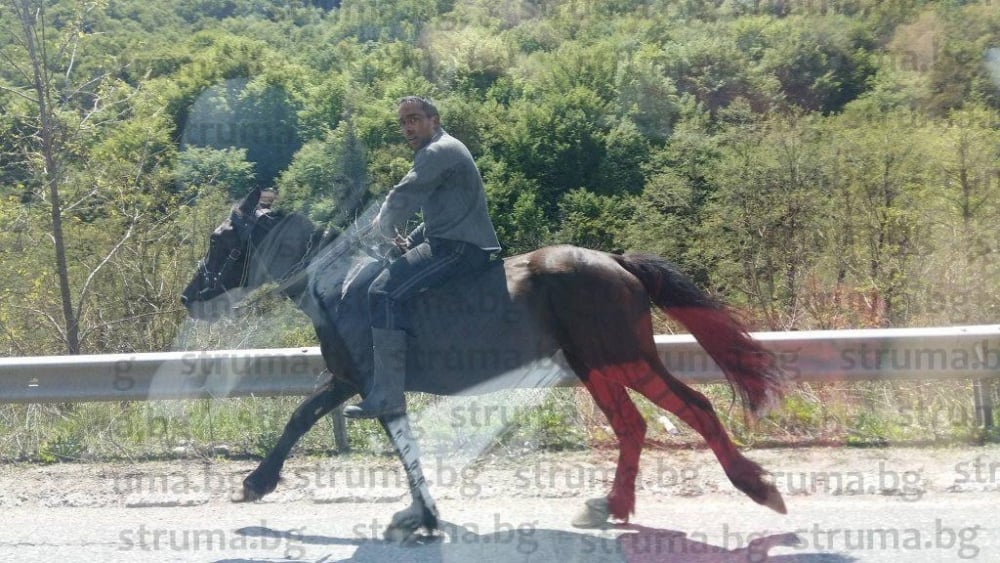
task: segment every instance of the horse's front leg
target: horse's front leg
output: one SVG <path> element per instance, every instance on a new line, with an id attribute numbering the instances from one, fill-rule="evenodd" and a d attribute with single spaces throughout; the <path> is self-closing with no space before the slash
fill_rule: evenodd
<path id="1" fill-rule="evenodd" d="M 611 492 L 605 497 L 588 500 L 584 509 L 573 521 L 574 526 L 582 528 L 599 528 L 608 524 L 609 517 L 627 522 L 635 507 L 635 485 L 639 467 L 639 460 L 647 429 L 645 421 L 624 387 L 619 383 L 604 379 L 600 372 L 593 371 L 582 382 L 608 420 L 618 440 L 619 446 L 619 457 Z"/>
<path id="2" fill-rule="evenodd" d="M 385 417 L 379 419 L 389 438 L 404 468 L 412 500 L 409 507 L 395 514 L 384 534 L 384 540 L 392 542 L 405 543 L 413 539 L 420 528 L 424 528 L 430 534 L 438 528 L 438 512 L 422 470 L 419 458 L 419 450 L 411 428 L 408 416 L 404 414 Z"/>
<path id="3" fill-rule="evenodd" d="M 242 490 L 233 493 L 232 502 L 242 502 L 255 501 L 274 491 L 279 481 L 281 469 L 292 448 L 299 439 L 314 426 L 317 421 L 357 393 L 356 387 L 333 376 L 329 381 L 304 400 L 296 409 L 287 423 L 278 441 L 253 472 L 244 479 Z"/>

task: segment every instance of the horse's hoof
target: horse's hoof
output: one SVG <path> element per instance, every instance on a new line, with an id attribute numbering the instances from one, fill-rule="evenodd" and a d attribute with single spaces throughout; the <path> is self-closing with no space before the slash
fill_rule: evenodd
<path id="1" fill-rule="evenodd" d="M 258 487 L 254 487 L 249 484 L 253 482 L 248 478 L 243 480 L 243 486 L 238 490 L 233 492 L 228 499 L 232 502 L 252 502 L 257 501 L 263 498 L 269 493 L 274 491 L 274 487 L 262 490 Z"/>
<path id="2" fill-rule="evenodd" d="M 608 526 L 610 514 L 608 499 L 604 497 L 586 500 L 584 509 L 573 519 L 571 523 L 574 527 L 588 529 L 603 528 Z"/>
<path id="3" fill-rule="evenodd" d="M 415 544 L 418 537 L 417 529 L 413 528 L 398 526 L 390 526 L 384 532 L 383 537 L 386 542 L 405 546 Z"/>
<path id="4" fill-rule="evenodd" d="M 234 503 L 244 503 L 253 502 L 261 499 L 265 496 L 245 486 L 234 492 L 230 497 L 230 501 Z"/>
<path id="5" fill-rule="evenodd" d="M 385 541 L 402 545 L 410 545 L 414 543 L 418 536 L 417 532 L 424 524 L 419 516 L 420 512 L 412 506 L 395 514 L 383 535 Z"/>
<path id="6" fill-rule="evenodd" d="M 781 514 L 787 514 L 787 510 L 781 494 L 775 487 L 771 486 L 766 497 L 760 504 L 769 508 Z"/>

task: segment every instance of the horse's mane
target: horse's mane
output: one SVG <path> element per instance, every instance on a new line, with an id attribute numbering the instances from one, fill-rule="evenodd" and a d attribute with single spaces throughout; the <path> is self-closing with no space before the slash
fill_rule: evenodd
<path id="1" fill-rule="evenodd" d="M 253 252 L 260 268 L 254 278 L 261 281 L 260 275 L 269 276 L 281 283 L 288 282 L 299 291 L 305 280 L 292 280 L 293 276 L 303 271 L 316 254 L 324 236 L 324 232 L 316 227 L 308 217 L 300 213 L 278 208 L 257 209 L 254 213 L 254 217 L 246 222 L 253 224 L 251 238 L 254 247 Z M 245 220 L 247 213 L 238 206 L 234 206 L 234 216 Z"/>

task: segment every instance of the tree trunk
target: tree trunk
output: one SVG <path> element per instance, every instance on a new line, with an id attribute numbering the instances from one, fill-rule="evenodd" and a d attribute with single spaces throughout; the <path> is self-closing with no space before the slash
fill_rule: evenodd
<path id="1" fill-rule="evenodd" d="M 23 0 L 13 6 L 20 17 L 25 43 L 32 67 L 32 81 L 37 100 L 40 125 L 39 138 L 45 166 L 43 177 L 49 195 L 51 208 L 51 231 L 55 252 L 56 268 L 65 325 L 63 337 L 69 354 L 80 354 L 79 322 L 73 307 L 62 221 L 62 209 L 59 186 L 60 164 L 58 156 L 58 126 L 55 121 L 51 101 L 52 88 L 44 45 L 39 45 L 36 39 L 36 27 L 44 24 L 44 4 L 39 4 L 35 13 L 29 1 Z"/>

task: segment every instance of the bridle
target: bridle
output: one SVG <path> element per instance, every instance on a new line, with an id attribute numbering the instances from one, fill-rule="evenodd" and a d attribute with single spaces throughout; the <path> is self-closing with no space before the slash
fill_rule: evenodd
<path id="1" fill-rule="evenodd" d="M 252 215 L 234 210 L 229 219 L 231 227 L 236 233 L 240 241 L 240 247 L 231 249 L 226 257 L 215 270 L 210 269 L 204 259 L 197 268 L 203 282 L 199 295 L 229 293 L 231 288 L 221 287 L 222 281 L 240 259 L 245 257 L 238 287 L 245 287 L 250 276 L 251 268 L 251 257 L 255 252 L 255 241 L 263 240 L 283 220 L 267 212 Z M 345 238 L 325 249 L 339 259 L 341 255 L 348 254 L 361 250 L 370 257 L 384 263 L 388 261 L 388 252 L 373 251 L 364 241 L 374 231 L 370 223 L 363 223 L 351 233 L 338 233 Z M 324 236 L 318 241 L 313 237 L 309 238 L 305 251 L 299 261 L 293 265 L 278 279 L 273 280 L 277 285 L 277 291 L 282 292 L 300 284 L 307 274 L 307 267 L 316 252 L 331 241 Z"/>
<path id="2" fill-rule="evenodd" d="M 224 274 L 228 272 L 231 266 L 237 262 L 242 255 L 241 249 L 232 249 L 226 259 L 218 269 L 214 271 L 208 268 L 206 260 L 202 260 L 199 264 L 198 271 L 203 281 L 202 288 L 198 293 L 202 295 L 212 292 L 218 289 Z M 245 264 L 242 278 L 245 278 L 248 269 Z M 227 292 L 227 288 L 221 288 L 221 292 Z"/>
<path id="3" fill-rule="evenodd" d="M 251 217 L 234 211 L 230 218 L 230 224 L 241 242 L 241 248 L 232 249 L 216 272 L 209 271 L 204 262 L 199 266 L 205 288 L 200 293 L 215 291 L 228 293 L 229 289 L 219 286 L 225 275 L 233 265 L 246 255 L 238 287 L 246 287 L 251 271 L 251 259 L 258 251 L 257 246 L 280 224 L 287 219 L 281 215 L 271 215 L 269 211 Z M 306 268 L 322 241 L 317 240 L 322 237 L 310 236 L 307 240 L 302 256 L 279 277 L 272 280 L 278 286 L 267 293 L 292 291 L 297 294 L 296 288 L 306 277 Z M 249 300 L 244 306 L 249 306 L 260 297 Z"/>
<path id="4" fill-rule="evenodd" d="M 203 287 L 198 293 L 202 295 L 212 292 L 228 293 L 230 288 L 220 287 L 221 282 L 232 267 L 246 254 L 252 254 L 253 238 L 254 231 L 259 227 L 264 228 L 268 233 L 273 226 L 267 222 L 262 222 L 255 216 L 249 217 L 234 210 L 230 217 L 230 224 L 238 236 L 241 243 L 241 248 L 234 248 L 230 250 L 222 264 L 215 270 L 209 269 L 207 261 L 202 260 L 199 265 L 198 270 L 203 282 Z M 250 268 L 250 259 L 245 259 L 238 287 L 244 286 L 248 279 Z"/>

